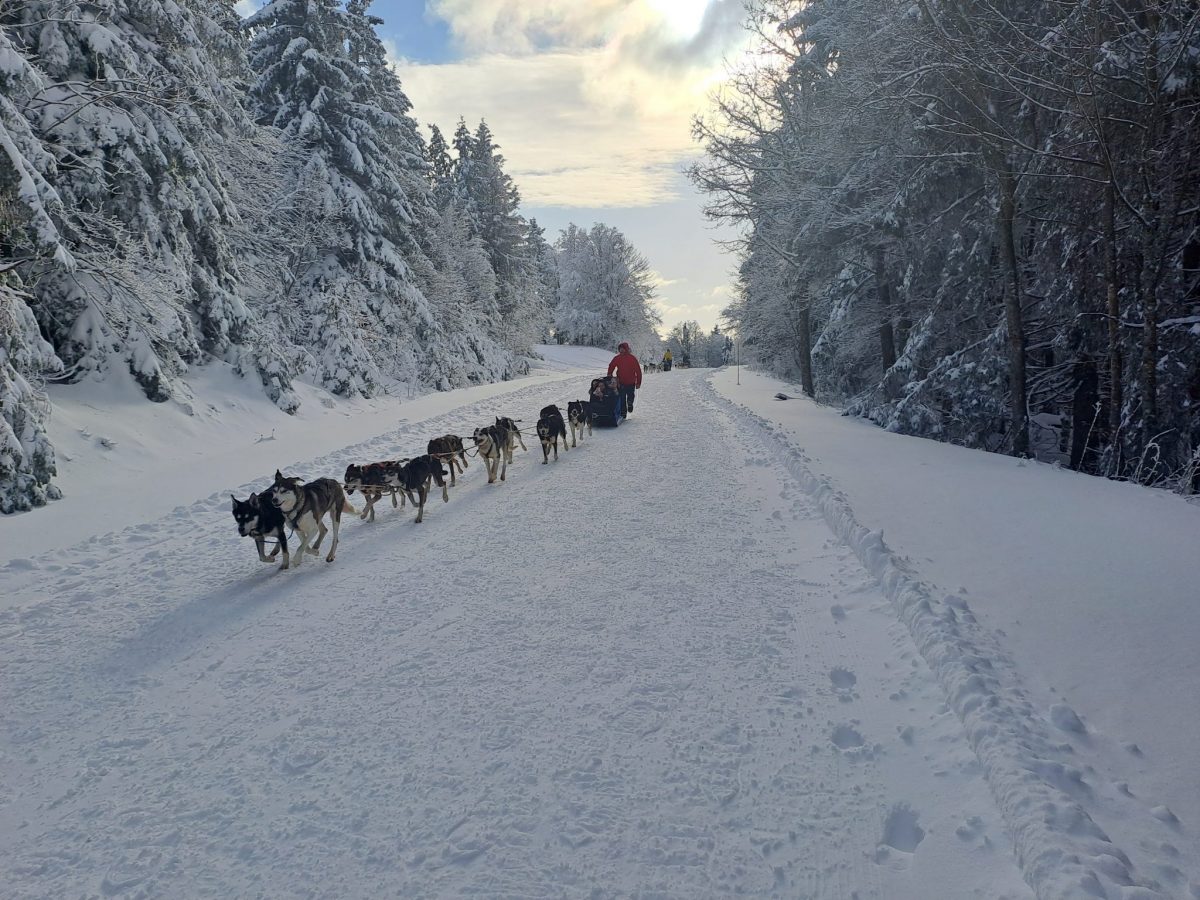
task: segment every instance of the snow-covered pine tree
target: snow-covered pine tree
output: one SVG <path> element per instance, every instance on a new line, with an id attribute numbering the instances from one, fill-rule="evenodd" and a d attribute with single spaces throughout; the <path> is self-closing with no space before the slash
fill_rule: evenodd
<path id="1" fill-rule="evenodd" d="M 445 209 L 452 202 L 454 194 L 454 163 L 449 152 L 449 148 L 441 131 L 436 125 L 430 125 L 431 135 L 427 148 L 431 186 L 435 205 L 440 209 Z"/>
<path id="2" fill-rule="evenodd" d="M 286 141 L 303 148 L 308 157 L 295 176 L 320 190 L 320 208 L 338 221 L 339 242 L 316 249 L 289 289 L 315 314 L 327 303 L 326 313 L 303 318 L 304 334 L 293 335 L 297 343 L 313 348 L 308 357 L 314 379 L 335 392 L 350 395 L 380 391 L 379 376 L 414 383 L 432 363 L 424 352 L 437 328 L 435 316 L 418 285 L 410 261 L 421 245 L 411 232 L 419 220 L 414 212 L 412 173 L 423 167 L 421 148 L 410 143 L 417 131 L 404 114 L 409 106 L 398 86 L 378 72 L 379 55 L 365 34 L 365 5 L 358 4 L 354 15 L 340 8 L 334 0 L 276 0 L 243 23 L 252 36 L 249 61 L 258 78 L 251 91 L 257 121 L 280 129 Z"/>
<path id="3" fill-rule="evenodd" d="M 171 397 L 177 376 L 208 353 L 221 356 L 244 337 L 248 312 L 236 292 L 234 258 L 222 235 L 231 212 L 211 139 L 231 125 L 231 97 L 207 51 L 211 39 L 225 32 L 195 5 L 152 0 L 79 5 L 48 0 L 25 0 L 0 9 L 0 18 L 20 50 L 35 58 L 47 77 L 40 90 L 20 97 L 20 110 L 59 162 L 54 184 L 63 201 L 65 234 L 77 264 L 73 271 L 49 261 L 24 273 L 41 327 L 67 365 L 68 378 L 104 372 L 114 358 L 127 366 L 151 399 Z"/>
<path id="4" fill-rule="evenodd" d="M 535 325 L 540 325 L 540 333 L 536 339 L 543 343 L 549 341 L 555 309 L 558 303 L 559 275 L 556 255 L 553 246 L 545 239 L 545 231 L 534 218 L 529 218 L 526 244 L 532 267 L 532 283 L 534 294 L 529 308 Z"/>
<path id="5" fill-rule="evenodd" d="M 44 83 L 41 75 L 0 30 L 0 514 L 26 510 L 62 496 L 51 480 L 56 473 L 54 452 L 45 431 L 49 404 L 35 386 L 40 378 L 63 367 L 51 346 L 42 338 L 30 305 L 33 299 L 19 289 L 17 271 L 21 264 L 44 258 L 69 271 L 75 262 L 62 243 L 57 223 L 62 213 L 60 199 L 47 180 L 54 175 L 56 165 L 10 97 L 27 97 L 38 92 Z"/>

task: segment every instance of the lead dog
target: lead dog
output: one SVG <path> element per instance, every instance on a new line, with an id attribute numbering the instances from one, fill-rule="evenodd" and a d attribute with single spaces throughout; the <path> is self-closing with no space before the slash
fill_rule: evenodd
<path id="1" fill-rule="evenodd" d="M 289 555 L 286 534 L 286 522 L 283 513 L 269 501 L 266 491 L 262 495 L 251 493 L 246 501 L 241 501 L 231 494 L 232 502 L 232 511 L 241 536 L 250 536 L 254 538 L 260 560 L 266 563 L 273 562 L 282 549 L 284 557 L 283 569 L 288 567 Z M 278 543 L 269 555 L 264 554 L 265 539 L 273 537 Z"/>
<path id="2" fill-rule="evenodd" d="M 478 454 L 483 460 L 488 473 L 488 484 L 495 483 L 498 468 L 500 480 L 504 482 L 507 464 L 505 450 L 505 445 L 509 439 L 508 431 L 497 425 L 493 425 L 475 429 L 471 437 L 477 449 Z"/>
<path id="3" fill-rule="evenodd" d="M 429 493 L 431 482 L 435 482 L 442 490 L 443 501 L 448 502 L 447 486 L 444 477 L 446 472 L 441 463 L 431 455 L 426 454 L 415 458 L 402 467 L 396 475 L 395 483 L 397 487 L 405 491 L 412 504 L 418 508 L 416 523 L 423 522 L 423 509 Z"/>
<path id="4" fill-rule="evenodd" d="M 271 501 L 283 514 L 287 522 L 301 538 L 296 557 L 296 568 L 301 565 L 305 552 L 318 556 L 320 544 L 328 530 L 323 521 L 326 516 L 330 518 L 333 536 L 326 562 L 333 562 L 336 553 L 341 515 L 343 511 L 353 513 L 358 512 L 347 500 L 340 484 L 331 478 L 319 478 L 306 484 L 299 478 L 283 476 L 277 469 L 273 486 L 268 493 Z M 289 568 L 289 560 L 285 557 L 281 570 Z"/>
<path id="5" fill-rule="evenodd" d="M 568 402 L 568 419 L 571 431 L 572 447 L 577 447 L 576 433 L 581 440 L 585 424 L 588 434 L 592 434 L 592 421 L 590 400 L 577 400 Z"/>
<path id="6" fill-rule="evenodd" d="M 522 450 L 528 452 L 516 421 L 508 417 L 497 417 L 495 427 L 504 431 L 505 439 L 503 447 L 508 465 L 513 463 L 513 454 L 516 442 L 520 443 Z"/>
<path id="7" fill-rule="evenodd" d="M 461 473 L 468 466 L 466 454 L 461 437 L 451 434 L 429 440 L 426 452 L 435 459 L 449 467 L 450 481 L 450 486 L 456 486 L 456 470 Z"/>
<path id="8" fill-rule="evenodd" d="M 553 447 L 555 460 L 558 458 L 558 438 L 562 437 L 564 454 L 567 450 L 567 441 L 566 428 L 561 411 L 556 405 L 549 405 L 541 410 L 536 426 L 536 430 L 540 440 L 544 457 L 543 464 L 548 464 L 551 445 Z"/>
<path id="9" fill-rule="evenodd" d="M 398 474 L 409 459 L 383 461 L 362 465 L 352 464 L 347 467 L 343 480 L 347 495 L 353 494 L 355 490 L 362 491 L 365 503 L 365 507 L 360 515 L 361 519 L 375 520 L 374 504 L 386 493 L 390 493 L 394 507 L 402 507 L 405 493 L 396 485 Z"/>

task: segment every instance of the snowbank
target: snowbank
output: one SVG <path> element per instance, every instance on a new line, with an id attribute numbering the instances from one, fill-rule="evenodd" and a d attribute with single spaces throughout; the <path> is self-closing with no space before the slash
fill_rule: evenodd
<path id="1" fill-rule="evenodd" d="M 768 422 L 782 460 L 817 500 L 828 522 L 879 580 L 945 689 L 948 701 L 960 716 L 1007 821 L 1026 877 L 1041 898 L 1175 896 L 1186 888 L 1199 897 L 1197 824 L 1200 820 L 1200 780 L 1195 777 L 1195 747 L 1200 734 L 1200 609 L 1196 563 L 1200 510 L 1180 497 L 887 432 L 801 399 L 777 402 L 775 393 L 800 394 L 794 387 L 743 370 L 739 387 L 733 370 L 722 370 L 711 379 L 716 390 L 742 407 L 747 420 Z"/>

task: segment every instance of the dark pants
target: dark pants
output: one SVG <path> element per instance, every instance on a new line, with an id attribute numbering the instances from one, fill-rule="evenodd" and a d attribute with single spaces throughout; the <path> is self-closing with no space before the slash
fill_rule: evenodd
<path id="1" fill-rule="evenodd" d="M 622 412 L 623 416 L 633 411 L 635 393 L 635 387 L 632 385 L 620 385 L 620 392 L 622 400 Z"/>

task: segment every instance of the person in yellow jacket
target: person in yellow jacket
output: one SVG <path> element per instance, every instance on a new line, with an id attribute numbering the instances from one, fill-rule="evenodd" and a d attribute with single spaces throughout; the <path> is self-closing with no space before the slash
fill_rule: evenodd
<path id="1" fill-rule="evenodd" d="M 669 348 L 664 352 L 662 365 L 664 371 L 670 371 L 672 367 L 673 361 L 671 350 Z"/>

